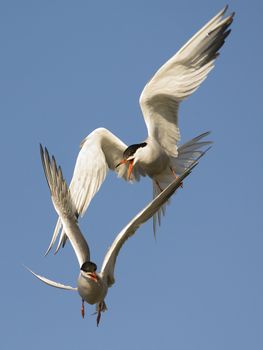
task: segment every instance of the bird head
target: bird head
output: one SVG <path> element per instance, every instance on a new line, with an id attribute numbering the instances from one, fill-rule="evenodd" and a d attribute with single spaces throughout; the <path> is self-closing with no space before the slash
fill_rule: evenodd
<path id="1" fill-rule="evenodd" d="M 87 277 L 95 281 L 96 282 L 98 281 L 98 277 L 96 273 L 97 267 L 98 266 L 94 263 L 90 261 L 87 261 L 83 263 L 80 269 L 80 270 L 84 272 Z"/>
<path id="2" fill-rule="evenodd" d="M 140 158 L 136 157 L 136 152 L 137 154 L 138 149 L 145 147 L 147 144 L 146 142 L 142 142 L 144 143 L 130 145 L 123 153 L 123 158 L 116 166 L 116 168 L 123 164 L 129 163 L 128 171 L 128 175 L 127 176 L 129 181 L 132 171 L 132 170 L 135 164 L 139 159 Z"/>

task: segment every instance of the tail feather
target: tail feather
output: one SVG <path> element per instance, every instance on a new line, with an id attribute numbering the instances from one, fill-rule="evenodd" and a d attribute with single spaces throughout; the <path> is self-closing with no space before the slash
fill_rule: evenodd
<path id="1" fill-rule="evenodd" d="M 182 146 L 178 147 L 178 157 L 176 158 L 171 158 L 172 166 L 175 171 L 177 175 L 181 175 L 185 170 L 203 156 L 210 147 L 209 146 L 213 143 L 210 141 L 199 141 L 206 137 L 210 134 L 210 132 L 206 132 L 201 134 L 182 145 Z M 201 149 L 205 147 L 207 147 L 206 151 Z"/>
<path id="2" fill-rule="evenodd" d="M 61 233 L 59 239 L 59 241 L 57 245 L 56 249 L 54 253 L 55 254 L 56 254 L 62 246 L 63 249 L 66 243 L 67 239 L 67 237 L 65 231 L 64 232 L 63 227 L 59 228 L 61 229 Z"/>
<path id="3" fill-rule="evenodd" d="M 48 248 L 46 252 L 45 251 L 45 256 L 49 253 L 57 238 L 62 227 L 61 221 L 60 218 L 58 218 L 54 231 L 53 235 Z"/>
<path id="4" fill-rule="evenodd" d="M 204 138 L 211 134 L 211 131 L 207 131 L 207 132 L 201 134 L 188 141 L 182 145 L 181 144 L 178 148 L 181 150 L 188 149 L 189 147 L 193 147 L 196 149 L 206 145 L 212 143 L 212 141 L 204 141 L 202 140 Z M 194 147 L 196 146 L 198 146 L 199 147 Z M 201 140 L 203 141 L 199 141 Z"/>
<path id="5" fill-rule="evenodd" d="M 171 163 L 171 167 L 174 171 L 177 176 L 181 175 L 189 168 L 197 162 L 211 147 L 212 141 L 199 141 L 210 134 L 210 132 L 205 132 L 192 139 L 184 144 L 178 148 L 178 156 L 170 158 Z M 171 170 L 159 177 L 158 180 L 159 187 L 154 179 L 153 182 L 153 199 L 164 189 L 174 180 L 174 174 Z M 160 227 L 161 223 L 161 217 L 165 215 L 166 204 L 170 204 L 168 200 L 159 210 L 153 217 L 153 228 L 155 238 L 156 236 L 156 230 L 157 222 Z M 207 147 L 206 149 L 202 150 L 203 147 Z"/>
<path id="6" fill-rule="evenodd" d="M 161 224 L 161 220 L 162 216 L 165 216 L 166 208 L 167 204 L 171 203 L 170 202 L 170 198 L 165 204 L 163 204 L 156 214 L 153 215 L 153 228 L 154 236 L 156 239 L 157 222 L 159 227 Z M 153 180 L 152 182 L 153 186 L 153 199 L 158 196 L 161 192 L 161 190 L 157 184 L 156 181 Z M 162 189 L 166 188 L 169 184 L 170 183 L 167 183 L 163 186 L 161 186 Z M 174 181 L 174 176 L 173 179 Z"/>

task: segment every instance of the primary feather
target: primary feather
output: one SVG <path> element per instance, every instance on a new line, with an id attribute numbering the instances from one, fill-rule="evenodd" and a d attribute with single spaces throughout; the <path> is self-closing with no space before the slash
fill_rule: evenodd
<path id="1" fill-rule="evenodd" d="M 234 13 L 224 18 L 227 9 L 227 5 L 191 38 L 183 47 L 160 68 L 146 85 L 143 90 L 140 97 L 140 105 L 149 135 L 143 143 L 146 147 L 138 147 L 142 144 L 132 145 L 137 157 L 133 167 L 130 180 L 139 180 L 141 176 L 147 175 L 153 179 L 153 196 L 155 197 L 169 184 L 174 180 L 173 172 L 180 176 L 203 152 L 203 148 L 210 145 L 210 142 L 202 140 L 209 134 L 204 133 L 179 147 L 180 133 L 178 122 L 178 113 L 180 102 L 192 94 L 206 78 L 213 68 L 220 49 L 230 32 L 229 27 L 233 21 Z M 83 140 L 70 185 L 71 198 L 74 205 L 76 217 L 84 215 L 93 197 L 99 189 L 105 178 L 109 169 L 115 171 L 118 176 L 128 181 L 128 162 L 116 168 L 125 153 L 128 146 L 106 128 L 100 128 L 95 130 Z M 59 218 L 51 241 L 46 254 L 50 251 L 59 233 L 61 233 L 56 251 L 65 244 L 67 238 L 62 227 L 61 219 Z M 161 213 L 165 213 L 165 205 L 154 216 L 154 234 L 156 230 L 156 222 L 161 220 Z"/>
<path id="2" fill-rule="evenodd" d="M 62 172 L 60 166 L 58 168 L 54 157 L 50 158 L 47 148 L 43 149 L 42 145 L 40 145 L 40 151 L 42 163 L 48 185 L 50 190 L 52 202 L 57 213 L 58 214 L 64 229 L 70 241 L 75 253 L 78 260 L 80 267 L 85 262 L 90 260 L 90 253 L 88 245 L 79 228 L 76 217 L 75 212 L 75 207 L 72 201 L 71 194 L 63 177 Z"/>

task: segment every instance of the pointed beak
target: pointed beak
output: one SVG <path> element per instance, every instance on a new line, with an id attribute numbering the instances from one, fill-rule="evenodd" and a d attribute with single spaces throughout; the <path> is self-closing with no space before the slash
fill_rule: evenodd
<path id="1" fill-rule="evenodd" d="M 130 180 L 131 175 L 134 163 L 134 159 L 123 159 L 114 167 L 116 168 L 123 164 L 125 164 L 129 162 L 128 172 L 127 175 L 127 179 Z"/>
<path id="2" fill-rule="evenodd" d="M 88 276 L 93 280 L 96 282 L 98 282 L 98 278 L 97 277 L 96 272 L 90 272 L 92 273 L 88 273 Z"/>
<path id="3" fill-rule="evenodd" d="M 129 181 L 130 179 L 130 178 L 132 171 L 134 163 L 134 159 L 133 159 L 129 161 L 130 163 L 129 162 L 128 174 L 127 175 Z"/>
<path id="4" fill-rule="evenodd" d="M 129 161 L 127 159 L 123 159 L 119 162 L 121 163 L 119 163 L 114 167 L 116 168 L 123 164 L 125 164 Z"/>

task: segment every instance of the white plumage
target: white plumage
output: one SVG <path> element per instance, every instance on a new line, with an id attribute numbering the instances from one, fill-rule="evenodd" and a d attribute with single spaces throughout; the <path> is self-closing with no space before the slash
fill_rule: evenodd
<path id="1" fill-rule="evenodd" d="M 148 132 L 148 136 L 144 142 L 129 147 L 107 129 L 103 128 L 96 129 L 83 140 L 70 185 L 71 195 L 76 217 L 83 216 L 91 200 L 99 189 L 105 178 L 109 169 L 115 171 L 119 177 L 129 180 L 139 180 L 140 176 L 149 176 L 153 181 L 153 197 L 157 196 L 160 192 L 188 167 L 203 153 L 202 149 L 211 143 L 202 139 L 209 134 L 205 133 L 178 147 L 178 143 L 180 139 L 180 131 L 178 125 L 178 110 L 180 102 L 190 95 L 199 87 L 213 67 L 219 51 L 230 31 L 229 27 L 233 20 L 234 13 L 223 19 L 227 7 L 225 7 L 200 30 L 171 58 L 160 68 L 146 85 L 143 90 L 140 97 L 140 104 Z M 53 245 L 61 229 L 61 219 L 58 220 L 53 236 L 47 251 L 47 254 Z M 56 252 L 65 243 L 66 236 L 62 230 Z M 162 210 L 164 214 L 164 207 L 158 211 L 159 224 Z M 154 220 L 154 233 L 156 225 L 156 214 Z"/>
<path id="2" fill-rule="evenodd" d="M 189 175 L 196 163 L 175 180 L 127 224 L 116 237 L 106 254 L 102 265 L 101 272 L 96 273 L 96 264 L 90 261 L 90 250 L 86 241 L 79 228 L 75 214 L 75 207 L 72 200 L 71 193 L 67 186 L 62 174 L 61 167 L 58 168 L 54 157 L 50 158 L 47 149 L 41 148 L 41 157 L 44 170 L 50 191 L 53 204 L 56 211 L 59 216 L 65 232 L 70 241 L 78 261 L 80 268 L 80 272 L 77 283 L 77 288 L 65 285 L 51 280 L 45 277 L 39 275 L 29 269 L 32 274 L 46 284 L 61 289 L 77 291 L 82 299 L 82 314 L 84 318 L 84 301 L 90 304 L 96 304 L 97 314 L 97 324 L 99 323 L 101 312 L 106 310 L 105 298 L 109 289 L 115 281 L 114 272 L 117 257 L 121 248 L 128 238 L 132 236 L 140 226 L 155 214 L 159 209 L 172 195 L 180 185 L 182 180 Z"/>

